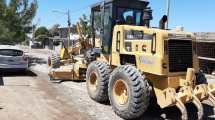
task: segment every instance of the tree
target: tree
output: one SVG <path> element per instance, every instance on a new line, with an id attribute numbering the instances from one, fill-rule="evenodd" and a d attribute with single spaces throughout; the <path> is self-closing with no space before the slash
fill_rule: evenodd
<path id="1" fill-rule="evenodd" d="M 71 29 L 71 33 L 76 34 L 77 34 L 77 25 L 76 24 L 72 24 Z"/>
<path id="2" fill-rule="evenodd" d="M 15 33 L 14 32 L 10 32 L 10 30 L 4 25 L 2 21 L 0 21 L 0 44 L 15 44 L 15 41 L 13 41 L 13 37 L 11 37 L 15 35 Z"/>
<path id="3" fill-rule="evenodd" d="M 48 38 L 50 35 L 48 29 L 45 27 L 40 27 L 35 31 L 35 35 L 33 36 L 35 36 L 35 40 L 39 42 L 44 42 L 47 38 L 48 40 Z"/>
<path id="4" fill-rule="evenodd" d="M 81 26 L 81 30 L 83 35 L 86 36 L 90 35 L 92 31 L 89 18 L 88 18 L 84 13 L 80 19 L 79 17 L 79 21 Z"/>
<path id="5" fill-rule="evenodd" d="M 58 24 L 57 24 L 53 25 L 53 26 L 50 30 L 49 28 L 49 32 L 51 36 L 51 37 L 58 36 L 59 36 L 59 29 L 60 25 Z"/>
<path id="6" fill-rule="evenodd" d="M 24 41 L 27 36 L 27 34 L 31 33 L 32 27 L 31 22 L 32 24 L 32 21 L 35 16 L 37 8 L 38 7 L 37 0 L 33 0 L 32 2 L 29 2 L 29 0 L 0 0 L 0 43 L 19 43 L 23 41 Z"/>

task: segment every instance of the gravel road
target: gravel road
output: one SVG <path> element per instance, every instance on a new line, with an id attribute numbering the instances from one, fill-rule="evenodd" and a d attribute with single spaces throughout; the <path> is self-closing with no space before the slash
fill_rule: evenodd
<path id="1" fill-rule="evenodd" d="M 31 70 L 38 76 L 27 76 L 11 77 L 11 76 L 3 78 L 4 86 L 0 88 L 0 108 L 2 107 L 4 109 L 0 109 L 0 115 L 1 119 L 3 115 L 4 120 L 80 120 L 86 120 L 90 119 L 95 120 L 122 120 L 113 111 L 111 107 L 108 103 L 104 105 L 95 102 L 89 98 L 87 93 L 86 86 L 85 82 L 59 81 L 52 83 L 48 82 L 48 77 L 47 75 L 48 71 L 48 67 L 46 64 L 46 60 L 51 51 L 47 50 L 31 50 L 30 57 L 31 55 Z M 153 105 L 152 104 L 144 115 L 140 120 L 152 120 L 175 119 L 180 117 L 180 112 L 174 107 L 161 110 L 161 109 Z M 204 101 L 204 105 L 205 115 L 204 119 L 214 119 L 214 109 L 208 101 Z M 188 110 L 190 113 L 194 113 L 195 108 L 191 105 L 187 105 Z M 215 77 L 210 77 L 212 82 Z M 29 117 L 31 119 L 25 119 Z"/>
<path id="2" fill-rule="evenodd" d="M 46 78 L 41 73 L 37 76 L 36 74 L 32 73 L 23 74 L 19 73 L 12 73 L 12 74 L 4 76 L 1 82 L 2 83 L 0 89 L 0 105 L 2 109 L 0 111 L 0 116 L 1 120 L 72 120 L 70 119 L 79 120 L 87 120 L 91 118 L 87 115 L 88 114 L 83 113 L 77 109 L 75 105 L 70 101 L 71 99 L 60 90 L 61 88 L 52 84 L 49 83 Z"/>

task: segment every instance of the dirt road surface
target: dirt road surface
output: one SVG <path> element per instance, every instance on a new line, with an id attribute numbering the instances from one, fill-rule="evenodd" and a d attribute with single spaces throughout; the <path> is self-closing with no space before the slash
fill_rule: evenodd
<path id="1" fill-rule="evenodd" d="M 49 83 L 44 77 L 41 73 L 38 77 L 36 74 L 30 72 L 30 73 L 25 74 L 21 73 L 13 73 L 8 75 L 8 74 L 4 77 L 0 79 L 1 80 L 0 93 L 0 119 L 3 120 L 88 120 L 92 119 L 86 114 L 81 112 L 76 107 L 70 100 L 72 100 L 60 90 L 61 88 L 52 84 Z"/>
<path id="2" fill-rule="evenodd" d="M 46 60 L 51 51 L 48 50 L 30 50 L 31 62 L 31 71 L 26 74 L 21 73 L 15 74 L 10 74 L 3 77 L 3 80 L 0 79 L 0 84 L 2 85 L 0 88 L 0 120 L 92 120 L 122 120 L 113 111 L 111 107 L 108 103 L 106 105 L 97 103 L 90 99 L 87 93 L 86 86 L 85 82 L 59 81 L 53 83 L 48 81 L 48 67 L 46 64 Z M 180 112 L 174 107 L 161 110 L 158 106 L 151 105 L 147 111 L 140 120 L 157 120 L 174 119 L 180 118 Z M 204 119 L 214 119 L 214 107 L 212 107 L 211 103 L 207 101 L 204 101 Z M 195 113 L 195 106 L 188 104 L 187 108 L 190 114 L 190 119 L 193 120 L 192 117 Z M 210 81 L 214 81 L 214 77 L 210 77 Z"/>

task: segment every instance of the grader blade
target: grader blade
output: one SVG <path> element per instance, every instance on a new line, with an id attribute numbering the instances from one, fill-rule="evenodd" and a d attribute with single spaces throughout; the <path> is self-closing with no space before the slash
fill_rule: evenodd
<path id="1" fill-rule="evenodd" d="M 208 86 L 208 92 L 209 98 L 208 99 L 213 105 L 214 107 L 215 105 L 215 84 L 211 84 L 209 85 Z"/>

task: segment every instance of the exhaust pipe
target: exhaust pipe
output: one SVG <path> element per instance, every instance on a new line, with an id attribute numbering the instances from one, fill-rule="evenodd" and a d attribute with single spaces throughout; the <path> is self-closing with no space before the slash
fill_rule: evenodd
<path id="1" fill-rule="evenodd" d="M 160 29 L 164 29 L 165 31 L 166 27 L 166 26 L 168 19 L 167 15 L 164 15 L 159 22 L 159 27 Z"/>

